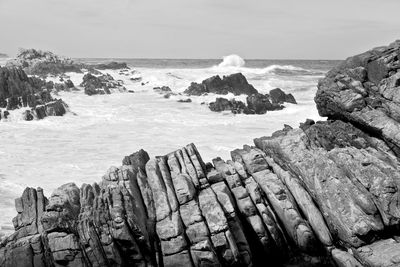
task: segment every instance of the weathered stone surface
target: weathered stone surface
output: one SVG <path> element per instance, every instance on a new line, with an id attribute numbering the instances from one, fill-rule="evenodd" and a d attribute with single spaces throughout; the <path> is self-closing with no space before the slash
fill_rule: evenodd
<path id="1" fill-rule="evenodd" d="M 320 80 L 315 100 L 320 115 L 336 119 L 343 119 L 363 127 L 367 132 L 379 137 L 388 142 L 397 154 L 399 153 L 400 137 L 398 134 L 400 127 L 400 111 L 398 95 L 399 83 L 399 54 L 400 42 L 396 41 L 388 46 L 376 48 L 356 56 L 349 58 L 339 66 L 328 73 L 324 79 Z"/>
<path id="2" fill-rule="evenodd" d="M 365 246 L 358 248 L 355 252 L 356 256 L 364 266 L 379 267 L 399 266 L 400 262 L 400 243 L 393 239 L 388 239 L 384 240 L 381 240 Z"/>

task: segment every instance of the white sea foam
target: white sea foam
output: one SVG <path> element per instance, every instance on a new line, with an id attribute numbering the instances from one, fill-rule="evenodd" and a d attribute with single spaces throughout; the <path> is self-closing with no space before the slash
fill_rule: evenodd
<path id="1" fill-rule="evenodd" d="M 130 80 L 133 74 L 126 76 L 114 70 L 106 70 L 116 79 L 123 80 L 127 89 L 135 91 L 135 94 L 119 93 L 109 95 L 87 96 L 82 91 L 74 92 L 60 92 L 58 97 L 62 98 L 76 115 L 70 113 L 62 117 L 48 117 L 43 120 L 27 122 L 20 119 L 22 112 L 14 112 L 8 121 L 0 121 L 2 144 L 0 148 L 0 209 L 3 213 L 0 219 L 0 232 L 8 229 L 15 214 L 13 199 L 20 196 L 25 186 L 43 187 L 48 197 L 57 186 L 72 181 L 79 185 L 99 181 L 107 169 L 112 165 L 119 166 L 124 156 L 142 148 L 149 152 L 151 156 L 163 155 L 189 143 L 194 142 L 206 162 L 217 156 L 229 159 L 229 151 L 246 144 L 251 144 L 253 138 L 268 135 L 281 128 L 285 124 L 296 126 L 307 118 L 320 119 L 313 102 L 318 76 L 279 76 L 274 72 L 278 69 L 297 71 L 304 71 L 297 67 L 286 65 L 275 65 L 265 68 L 247 68 L 239 57 L 229 56 L 218 66 L 201 69 L 168 69 L 138 68 L 134 75 L 142 77 L 142 81 L 138 82 Z M 177 103 L 177 100 L 189 98 L 181 93 L 193 82 L 199 82 L 213 75 L 228 75 L 239 71 L 243 72 L 251 84 L 263 94 L 274 88 L 279 87 L 285 91 L 293 94 L 298 101 L 298 105 L 286 104 L 285 110 L 270 112 L 264 115 L 235 115 L 229 112 L 219 113 L 211 112 L 206 105 L 199 105 L 203 102 L 208 103 L 215 100 L 216 95 L 210 94 L 198 97 L 190 96 L 192 103 Z M 176 95 L 166 99 L 152 89 L 157 86 L 169 86 Z M 67 73 L 77 87 L 82 81 L 83 74 Z M 234 96 L 230 94 L 223 97 L 245 101 L 246 96 Z M 49 78 L 58 83 L 58 78 Z"/>
<path id="2" fill-rule="evenodd" d="M 245 62 L 244 59 L 237 55 L 233 54 L 231 55 L 230 55 L 223 57 L 223 61 L 217 66 L 224 68 L 225 67 L 243 67 L 245 66 Z"/>

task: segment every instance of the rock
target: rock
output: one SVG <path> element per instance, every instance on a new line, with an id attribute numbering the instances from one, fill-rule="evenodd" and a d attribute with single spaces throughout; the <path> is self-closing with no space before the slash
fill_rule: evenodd
<path id="1" fill-rule="evenodd" d="M 123 69 L 129 69 L 129 68 L 125 62 L 117 62 L 113 61 L 111 62 L 96 64 L 89 65 L 90 68 L 93 68 L 99 70 L 105 70 L 110 69 L 114 70 Z"/>
<path id="2" fill-rule="evenodd" d="M 239 114 L 244 112 L 242 111 L 246 109 L 246 105 L 241 101 L 237 101 L 234 99 L 229 100 L 225 98 L 216 98 L 216 101 L 209 104 L 209 108 L 211 111 L 218 112 L 224 111 L 228 110 L 235 114 Z"/>
<path id="3" fill-rule="evenodd" d="M 19 67 L 23 68 L 25 72 L 29 74 L 42 76 L 62 74 L 68 72 L 74 72 L 81 73 L 81 69 L 84 67 L 83 64 L 77 63 L 72 60 L 71 59 L 55 55 L 54 53 L 47 51 L 43 51 L 32 49 L 21 49 L 18 53 L 16 58 L 7 62 L 6 67 Z"/>
<path id="4" fill-rule="evenodd" d="M 111 75 L 107 74 L 106 74 L 99 76 L 95 76 L 89 73 L 86 73 L 83 78 L 83 82 L 79 85 L 83 87 L 84 87 L 85 94 L 90 95 L 88 96 L 99 94 L 111 94 L 112 91 L 115 90 L 122 92 L 122 91 L 126 91 L 125 87 L 123 87 L 121 82 L 119 81 L 114 80 L 114 79 Z"/>
<path id="5" fill-rule="evenodd" d="M 206 93 L 210 93 L 221 94 L 225 95 L 229 93 L 233 93 L 235 95 L 245 94 L 249 95 L 257 93 L 257 90 L 253 86 L 249 84 L 244 76 L 240 73 L 236 73 L 228 76 L 223 76 L 222 80 L 219 76 L 214 76 L 202 81 L 202 84 L 193 83 L 186 89 L 184 93 L 190 95 L 202 95 Z"/>
<path id="6" fill-rule="evenodd" d="M 45 87 L 51 87 L 53 83 L 48 83 L 36 77 L 28 77 L 22 69 L 18 68 L 0 68 L 0 108 L 7 108 L 7 113 L 2 117 L 6 118 L 10 113 L 9 111 L 24 107 L 32 109 L 24 112 L 23 117 L 26 120 L 31 120 L 34 118 L 41 119 L 50 115 L 61 116 L 65 114 L 67 105 L 61 100 L 54 99 L 51 95 L 49 90 Z M 54 111 L 47 111 L 51 108 L 56 110 Z"/>
<path id="7" fill-rule="evenodd" d="M 0 58 L 8 58 L 8 55 L 4 53 L 0 53 Z"/>
<path id="8" fill-rule="evenodd" d="M 248 109 L 250 114 L 252 113 L 259 114 L 264 114 L 268 111 L 279 110 L 283 109 L 284 107 L 279 104 L 275 104 L 271 103 L 267 95 L 265 95 L 257 93 L 258 94 L 253 94 L 249 96 L 246 98 L 247 104 Z"/>
<path id="9" fill-rule="evenodd" d="M 31 113 L 30 110 L 26 110 L 23 114 L 23 119 L 27 121 L 30 121 L 34 119 L 34 117 Z"/>
<path id="10" fill-rule="evenodd" d="M 173 91 L 169 88 L 171 87 L 165 86 L 161 86 L 163 87 L 154 87 L 153 90 L 157 92 L 162 94 L 163 93 L 168 93 Z"/>
<path id="11" fill-rule="evenodd" d="M 397 133 L 400 128 L 399 121 L 400 117 L 399 108 L 398 90 L 400 83 L 400 79 L 399 72 L 400 66 L 398 58 L 399 54 L 400 42 L 397 41 L 385 47 L 376 48 L 356 56 L 349 58 L 339 66 L 328 73 L 325 78 L 320 80 L 315 100 L 320 115 L 333 119 L 343 119 L 358 125 L 372 135 L 378 136 L 386 141 L 397 154 L 399 153 L 400 140 Z"/>
<path id="12" fill-rule="evenodd" d="M 193 101 L 189 98 L 185 99 L 180 99 L 176 102 L 183 103 L 190 103 Z"/>
<path id="13" fill-rule="evenodd" d="M 269 95 L 273 104 L 282 104 L 285 102 L 294 104 L 298 104 L 297 103 L 293 95 L 284 93 L 280 88 L 278 88 L 271 90 L 269 93 Z"/>

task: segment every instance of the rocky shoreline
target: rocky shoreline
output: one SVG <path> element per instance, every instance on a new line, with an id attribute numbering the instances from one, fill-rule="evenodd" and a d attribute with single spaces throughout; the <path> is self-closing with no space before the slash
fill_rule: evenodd
<path id="1" fill-rule="evenodd" d="M 387 46 L 378 48 L 350 58 L 327 74 L 319 83 L 315 100 L 320 115 L 329 117 L 327 121 L 316 122 L 308 120 L 295 129 L 287 125 L 270 136 L 254 139 L 254 146 L 244 146 L 231 152 L 231 160 L 216 158 L 210 163 L 205 163 L 194 145 L 190 144 L 166 155 L 151 158 L 143 149 L 123 158 L 121 167 L 111 167 L 99 182 L 92 185 L 84 184 L 79 188 L 73 183 L 62 185 L 47 199 L 41 189 L 27 188 L 14 203 L 18 214 L 13 221 L 15 233 L 3 240 L 0 246 L 0 266 L 229 266 L 356 266 L 387 267 L 400 265 L 400 189 L 399 152 L 400 102 L 397 97 L 400 86 L 400 41 Z"/>

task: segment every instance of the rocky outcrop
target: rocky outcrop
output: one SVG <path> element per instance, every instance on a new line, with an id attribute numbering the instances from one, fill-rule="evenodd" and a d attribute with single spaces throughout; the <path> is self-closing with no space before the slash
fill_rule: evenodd
<path id="1" fill-rule="evenodd" d="M 82 73 L 83 71 L 96 72 L 96 70 L 117 69 L 129 69 L 126 63 L 120 62 L 111 62 L 95 64 L 86 64 L 79 62 L 77 62 L 69 58 L 57 55 L 49 51 L 44 51 L 33 49 L 20 49 L 15 59 L 13 59 L 7 62 L 6 67 L 19 67 L 24 69 L 27 74 L 42 76 L 55 75 L 60 75 L 69 72 Z"/>
<path id="2" fill-rule="evenodd" d="M 217 112 L 226 111 L 230 111 L 235 114 L 241 114 L 239 113 L 250 114 L 264 114 L 268 111 L 280 110 L 284 108 L 281 104 L 275 103 L 271 103 L 269 95 L 265 95 L 258 93 L 257 94 L 253 94 L 247 97 L 246 100 L 247 105 L 241 101 L 238 101 L 234 99 L 229 100 L 225 98 L 216 98 L 216 102 L 211 102 L 209 105 L 210 110 Z"/>
<path id="3" fill-rule="evenodd" d="M 7 62 L 6 67 L 21 67 L 28 74 L 43 76 L 47 76 L 48 74 L 57 75 L 62 74 L 68 72 L 75 72 L 82 73 L 81 69 L 84 67 L 83 64 L 77 63 L 72 60 L 68 58 L 62 57 L 48 51 L 43 51 L 32 49 L 20 49 L 19 53 L 18 53 L 16 58 Z"/>
<path id="4" fill-rule="evenodd" d="M 0 53 L 0 58 L 8 58 L 8 55 L 4 53 Z"/>
<path id="5" fill-rule="evenodd" d="M 7 114 L 3 114 L 2 118 L 6 118 L 10 111 L 21 108 L 30 108 L 30 110 L 25 111 L 23 117 L 25 120 L 41 119 L 47 116 L 60 116 L 66 113 L 67 105 L 60 99 L 55 99 L 51 96 L 50 91 L 45 87 L 49 86 L 41 79 L 33 77 L 28 77 L 22 69 L 18 68 L 0 68 L 0 108 L 6 109 Z"/>
<path id="6" fill-rule="evenodd" d="M 89 95 L 106 94 L 110 94 L 114 91 L 124 92 L 127 89 L 122 85 L 122 81 L 114 80 L 114 79 L 111 75 L 107 74 L 102 75 L 98 76 L 93 75 L 90 73 L 86 73 L 83 78 L 83 82 L 79 85 L 85 88 L 84 89 L 85 94 Z"/>
<path id="7" fill-rule="evenodd" d="M 400 51 L 400 41 L 396 41 L 388 46 L 376 48 L 356 56 L 349 58 L 336 68 L 332 70 L 319 82 L 317 94 L 315 99 L 320 115 L 333 119 L 339 119 L 351 122 L 369 133 L 386 141 L 397 155 L 400 153 L 400 137 L 398 134 L 400 127 L 400 105 L 399 99 L 400 77 Z"/>
<path id="8" fill-rule="evenodd" d="M 192 95 L 202 95 L 208 93 L 212 93 L 225 95 L 229 93 L 233 93 L 235 95 L 245 94 L 249 95 L 254 94 L 259 92 L 250 84 L 248 82 L 244 75 L 240 73 L 236 73 L 228 76 L 223 76 L 222 80 L 219 75 L 214 76 L 202 81 L 201 85 L 197 83 L 192 83 L 184 92 L 185 94 Z"/>

